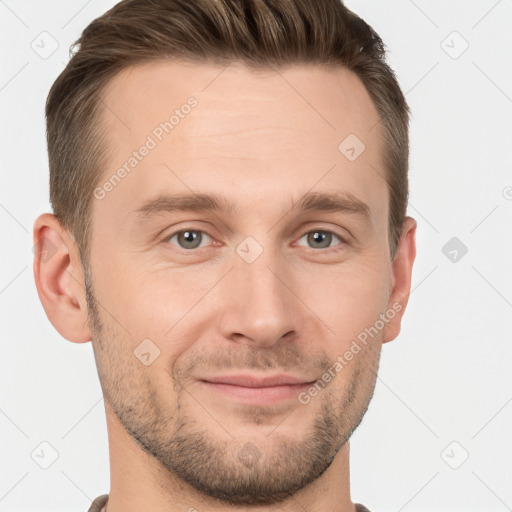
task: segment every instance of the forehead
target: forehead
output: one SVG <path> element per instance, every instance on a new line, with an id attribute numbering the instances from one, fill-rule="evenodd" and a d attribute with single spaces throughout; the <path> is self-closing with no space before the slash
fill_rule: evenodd
<path id="1" fill-rule="evenodd" d="M 140 130 L 149 128 L 144 121 L 163 122 L 192 96 L 198 100 L 200 108 L 193 111 L 194 123 L 188 123 L 186 135 L 191 136 L 218 133 L 236 121 L 253 124 L 252 128 L 272 128 L 275 120 L 283 128 L 292 128 L 296 133 L 303 132 L 312 142 L 331 134 L 326 142 L 337 141 L 348 129 L 364 138 L 378 122 L 378 114 L 363 84 L 355 74 L 344 68 L 309 64 L 271 70 L 257 70 L 235 63 L 226 66 L 191 63 L 163 60 L 140 65 L 128 67 L 113 77 L 103 92 L 103 122 L 113 130 L 113 135 L 128 137 L 139 134 Z M 215 123 L 206 122 L 215 116 Z"/>
<path id="2" fill-rule="evenodd" d="M 104 105 L 100 121 L 109 147 L 109 159 L 100 184 L 124 167 L 123 178 L 109 193 L 102 205 L 123 211 L 163 192 L 208 191 L 229 195 L 229 189 L 240 194 L 249 190 L 251 199 L 270 201 L 269 192 L 288 207 L 290 194 L 296 189 L 299 196 L 312 189 L 339 190 L 365 197 L 380 216 L 386 216 L 386 189 L 381 150 L 381 126 L 377 112 L 363 84 L 355 74 L 343 68 L 329 68 L 318 65 L 304 65 L 272 70 L 254 70 L 239 64 L 224 66 L 163 60 L 127 68 L 114 77 L 103 92 L 102 101 Z M 144 145 L 151 149 L 139 151 Z"/>

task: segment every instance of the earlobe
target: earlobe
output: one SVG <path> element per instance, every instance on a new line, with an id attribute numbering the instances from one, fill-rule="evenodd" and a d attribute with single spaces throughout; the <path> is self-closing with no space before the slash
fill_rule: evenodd
<path id="1" fill-rule="evenodd" d="M 383 329 L 383 343 L 391 341 L 397 337 L 400 332 L 401 321 L 407 305 L 411 288 L 412 270 L 416 254 L 416 248 L 415 237 L 417 225 L 415 219 L 406 216 L 395 258 L 392 263 L 392 287 L 389 298 L 387 309 L 390 319 Z"/>
<path id="2" fill-rule="evenodd" d="M 78 343 L 86 342 L 91 340 L 91 334 L 87 324 L 87 306 L 83 271 L 76 244 L 54 215 L 46 213 L 39 216 L 34 223 L 33 235 L 34 249 L 34 261 L 33 268 L 36 287 L 41 302 L 48 318 L 57 331 L 66 339 Z"/>

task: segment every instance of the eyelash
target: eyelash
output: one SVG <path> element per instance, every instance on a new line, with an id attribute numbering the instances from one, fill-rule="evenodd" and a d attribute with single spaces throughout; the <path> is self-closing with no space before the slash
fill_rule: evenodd
<path id="1" fill-rule="evenodd" d="M 318 232 L 330 234 L 339 239 L 340 243 L 335 246 L 326 248 L 314 249 L 316 248 L 306 247 L 306 248 L 317 253 L 321 252 L 326 253 L 336 252 L 342 250 L 338 245 L 346 245 L 347 243 L 346 239 L 334 231 L 320 228 L 313 228 L 303 233 L 298 240 L 311 233 Z M 174 232 L 163 239 L 162 242 L 168 242 L 177 235 L 189 231 L 203 234 L 213 239 L 209 234 L 202 230 L 190 228 L 185 228 Z M 175 246 L 176 248 L 185 253 L 193 253 L 205 248 L 206 247 L 199 247 L 192 249 L 185 249 L 176 245 Z"/>

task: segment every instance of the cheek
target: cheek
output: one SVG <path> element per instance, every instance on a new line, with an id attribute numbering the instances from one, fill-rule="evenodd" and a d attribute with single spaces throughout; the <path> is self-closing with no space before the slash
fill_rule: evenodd
<path id="1" fill-rule="evenodd" d="M 364 328 L 374 324 L 384 310 L 387 304 L 389 276 L 381 268 L 364 265 L 352 264 L 348 263 L 337 268 L 331 267 L 313 274 L 306 274 L 306 278 L 301 280 L 302 296 L 306 297 L 305 303 L 336 333 L 336 338 L 345 340 L 357 335 Z"/>
<path id="2" fill-rule="evenodd" d="M 193 346 L 196 341 L 200 339 L 206 326 L 211 326 L 213 322 L 207 322 L 212 307 L 206 294 L 219 278 L 214 272 L 206 270 L 158 268 L 158 264 L 153 270 L 143 266 L 131 269 L 129 280 L 118 277 L 116 283 L 109 286 L 108 299 L 113 316 L 124 326 L 123 335 L 128 343 L 132 343 L 128 351 L 149 352 L 152 359 L 156 353 L 154 360 L 147 369 L 155 386 L 168 389 L 172 379 L 169 373 L 179 358 Z M 139 344 L 143 344 L 139 350 Z"/>
<path id="3" fill-rule="evenodd" d="M 159 272 L 142 264 L 134 254 L 133 259 L 126 255 L 119 255 L 117 259 L 112 258 L 107 261 L 97 264 L 94 273 L 94 284 L 97 297 L 111 321 L 117 322 L 124 331 L 135 340 L 154 337 L 161 339 L 164 335 L 193 305 L 193 293 L 188 290 L 197 289 L 197 286 L 188 286 L 184 279 L 180 278 L 175 269 L 169 269 Z M 195 278 L 191 272 L 189 277 Z M 138 260 L 138 265 L 134 264 Z"/>
<path id="4" fill-rule="evenodd" d="M 195 338 L 194 330 L 199 329 L 203 321 L 213 314 L 222 302 L 217 300 L 212 304 L 207 297 L 209 290 L 214 288 L 225 273 L 225 266 L 217 264 L 178 268 L 162 262 L 145 263 L 133 256 L 118 253 L 117 258 L 109 258 L 96 265 L 94 272 L 96 292 L 102 291 L 98 299 L 111 317 L 112 321 L 117 321 L 133 340 L 135 346 L 147 338 L 152 340 L 168 358 L 178 357 L 188 346 L 186 340 Z M 382 258 L 378 254 L 356 255 L 341 264 L 291 264 L 284 277 L 300 300 L 292 301 L 297 309 L 303 309 L 305 317 L 311 315 L 311 311 L 335 332 L 335 342 L 348 342 L 366 327 L 373 325 L 386 306 L 389 276 Z M 215 292 L 232 294 L 232 290 L 220 287 Z M 172 354 L 167 352 L 172 339 Z M 332 333 L 326 330 L 326 337 L 330 338 Z"/>

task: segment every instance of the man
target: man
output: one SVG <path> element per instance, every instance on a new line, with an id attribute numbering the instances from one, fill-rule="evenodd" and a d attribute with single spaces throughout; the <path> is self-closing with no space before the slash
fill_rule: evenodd
<path id="1" fill-rule="evenodd" d="M 54 214 L 42 214 L 34 224 L 34 239 L 38 252 L 33 266 L 38 293 L 50 321 L 64 338 L 77 343 L 92 341 L 106 411 L 111 467 L 110 493 L 97 498 L 88 510 L 114 512 L 151 511 L 367 511 L 350 499 L 349 438 L 362 420 L 373 394 L 382 344 L 397 338 L 409 295 L 415 251 L 415 220 L 405 215 L 408 195 L 408 108 L 391 69 L 386 65 L 382 41 L 367 24 L 335 0 L 196 0 L 125 0 L 89 25 L 82 34 L 77 51 L 51 89 L 46 107 L 50 169 L 50 193 Z"/>

